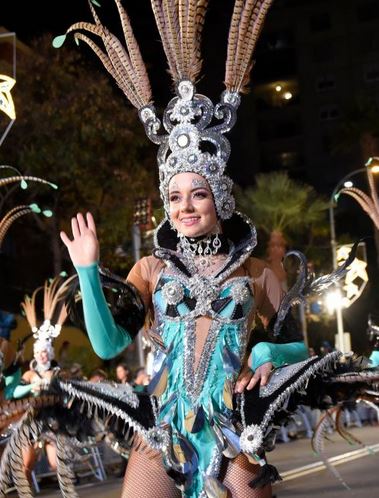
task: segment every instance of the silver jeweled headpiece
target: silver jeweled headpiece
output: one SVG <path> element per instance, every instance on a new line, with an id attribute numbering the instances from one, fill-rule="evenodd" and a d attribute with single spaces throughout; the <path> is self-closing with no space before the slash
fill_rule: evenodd
<path id="1" fill-rule="evenodd" d="M 167 134 L 159 134 L 161 123 L 157 117 L 153 106 L 146 106 L 139 111 L 139 115 L 148 136 L 152 141 L 160 146 L 157 156 L 159 169 L 160 191 L 166 212 L 169 210 L 169 182 L 174 175 L 184 172 L 192 172 L 197 173 L 206 179 L 212 191 L 218 215 L 222 219 L 230 219 L 235 207 L 234 198 L 232 194 L 233 181 L 223 173 L 230 155 L 230 144 L 224 134 L 232 128 L 236 120 L 236 112 L 240 103 L 240 97 L 237 93 L 223 92 L 221 102 L 214 106 L 208 97 L 195 93 L 195 87 L 190 80 L 182 80 L 177 86 L 176 90 L 177 96 L 170 101 L 163 115 L 163 126 Z M 211 125 L 214 118 L 219 119 L 219 123 Z M 203 152 L 205 144 L 207 152 Z"/>
<path id="2" fill-rule="evenodd" d="M 168 188 L 170 180 L 175 174 L 183 172 L 194 172 L 206 178 L 213 193 L 216 209 L 220 219 L 229 219 L 233 213 L 235 204 L 232 194 L 232 180 L 223 173 L 230 154 L 230 145 L 224 134 L 232 128 L 236 120 L 236 112 L 240 102 L 239 94 L 246 90 L 252 65 L 252 55 L 267 12 L 273 0 L 235 0 L 229 33 L 225 74 L 225 89 L 219 103 L 214 106 L 206 96 L 196 94 L 194 85 L 201 70 L 200 42 L 208 0 L 188 0 L 184 2 L 174 2 L 170 0 L 150 0 L 171 75 L 175 84 L 177 96 L 170 101 L 163 115 L 163 127 L 167 134 L 161 134 L 162 124 L 156 114 L 152 101 L 151 88 L 146 69 L 127 14 L 121 4 L 121 0 L 114 0 L 118 9 L 125 38 L 126 47 L 101 24 L 94 7 L 98 1 L 88 0 L 95 24 L 80 22 L 71 26 L 64 35 L 56 37 L 53 42 L 54 47 L 59 47 L 64 43 L 67 33 L 74 32 L 76 42 L 83 41 L 91 47 L 131 103 L 138 109 L 148 137 L 159 146 L 158 157 L 161 196 L 167 214 L 169 209 Z M 89 37 L 78 31 L 86 31 L 103 39 L 105 53 Z"/>

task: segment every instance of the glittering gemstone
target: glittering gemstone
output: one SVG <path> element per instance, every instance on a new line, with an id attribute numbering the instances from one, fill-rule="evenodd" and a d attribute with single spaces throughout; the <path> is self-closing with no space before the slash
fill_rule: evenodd
<path id="1" fill-rule="evenodd" d="M 177 142 L 180 147 L 183 148 L 188 147 L 190 140 L 188 135 L 184 134 L 180 135 L 179 136 L 177 139 Z"/>
<path id="2" fill-rule="evenodd" d="M 192 164 L 196 162 L 198 158 L 197 159 L 197 155 L 193 154 L 191 154 L 190 156 L 189 154 L 188 161 Z"/>
<path id="3" fill-rule="evenodd" d="M 236 304 L 243 304 L 247 302 L 250 296 L 250 293 L 248 289 L 244 283 L 237 283 L 232 286 L 232 287 L 230 292 L 232 297 Z"/>

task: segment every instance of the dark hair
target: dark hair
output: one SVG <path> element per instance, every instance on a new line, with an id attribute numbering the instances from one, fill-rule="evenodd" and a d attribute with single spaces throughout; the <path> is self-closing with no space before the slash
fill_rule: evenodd
<path id="1" fill-rule="evenodd" d="M 99 376 L 104 378 L 105 380 L 107 377 L 107 373 L 103 370 L 99 368 L 98 368 L 94 370 L 93 370 L 90 375 L 89 377 L 91 378 L 95 376 Z"/>
<path id="2" fill-rule="evenodd" d="M 117 363 L 116 368 L 121 367 L 123 367 L 126 371 L 130 372 L 130 370 L 126 362 L 124 361 L 120 361 L 122 362 Z"/>
<path id="3" fill-rule="evenodd" d="M 137 369 L 134 374 L 134 379 L 136 379 L 140 373 L 141 372 L 145 370 L 146 370 L 145 367 L 142 366 L 138 368 Z"/>

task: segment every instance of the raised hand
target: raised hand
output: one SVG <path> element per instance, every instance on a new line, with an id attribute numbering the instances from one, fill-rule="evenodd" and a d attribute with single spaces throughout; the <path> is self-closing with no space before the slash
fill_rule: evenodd
<path id="1" fill-rule="evenodd" d="M 75 266 L 86 266 L 96 262 L 99 260 L 99 243 L 97 238 L 95 222 L 91 213 L 87 213 L 86 218 L 79 212 L 76 217 L 72 218 L 71 223 L 73 241 L 70 239 L 64 231 L 60 232 L 60 236 L 63 242 L 66 246 L 69 252 L 70 258 Z"/>

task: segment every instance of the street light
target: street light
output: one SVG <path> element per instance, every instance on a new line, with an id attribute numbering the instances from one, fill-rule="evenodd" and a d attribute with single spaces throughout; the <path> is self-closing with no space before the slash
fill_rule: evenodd
<path id="1" fill-rule="evenodd" d="M 373 157 L 368 160 L 364 168 L 360 168 L 353 171 L 344 176 L 337 184 L 333 190 L 329 202 L 330 237 L 330 242 L 332 251 L 333 265 L 333 269 L 337 270 L 337 247 L 335 223 L 334 212 L 338 199 L 338 193 L 341 188 L 346 185 L 350 178 L 360 173 L 365 172 L 369 169 L 371 173 L 379 173 L 379 158 Z M 335 307 L 337 326 L 337 332 L 339 347 L 343 353 L 344 352 L 345 346 L 343 321 L 342 308 L 342 304 L 340 301 Z M 338 286 L 337 291 L 339 292 Z"/>

